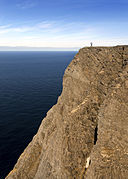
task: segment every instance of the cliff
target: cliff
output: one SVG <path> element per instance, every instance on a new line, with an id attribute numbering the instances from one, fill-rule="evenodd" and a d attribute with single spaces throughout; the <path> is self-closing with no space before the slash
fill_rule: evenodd
<path id="1" fill-rule="evenodd" d="M 116 47 L 93 47 L 80 49 L 80 50 L 74 58 L 66 70 L 63 79 L 63 90 L 61 95 L 58 99 L 58 103 L 49 110 L 46 117 L 43 120 L 37 133 L 34 137 L 32 141 L 24 151 L 18 160 L 13 170 L 9 174 L 5 179 L 85 179 L 83 178 L 92 179 L 126 179 L 128 175 L 128 97 L 128 46 L 118 46 Z"/>

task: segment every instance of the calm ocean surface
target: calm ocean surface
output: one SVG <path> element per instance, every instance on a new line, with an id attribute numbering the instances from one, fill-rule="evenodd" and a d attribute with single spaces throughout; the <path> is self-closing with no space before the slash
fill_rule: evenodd
<path id="1" fill-rule="evenodd" d="M 0 52 L 0 179 L 4 179 L 7 174 L 12 169 L 18 158 L 28 144 L 32 139 L 33 136 L 35 135 L 42 120 L 46 115 L 47 111 L 56 103 L 58 97 L 61 93 L 62 89 L 62 79 L 65 69 L 70 62 L 73 58 L 76 52 Z"/>

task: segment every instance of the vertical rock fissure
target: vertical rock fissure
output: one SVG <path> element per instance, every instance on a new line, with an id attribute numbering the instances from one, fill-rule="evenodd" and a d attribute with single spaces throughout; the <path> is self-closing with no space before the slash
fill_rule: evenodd
<path id="1" fill-rule="evenodd" d="M 96 145 L 98 134 L 98 126 L 96 126 L 94 134 L 94 145 Z"/>

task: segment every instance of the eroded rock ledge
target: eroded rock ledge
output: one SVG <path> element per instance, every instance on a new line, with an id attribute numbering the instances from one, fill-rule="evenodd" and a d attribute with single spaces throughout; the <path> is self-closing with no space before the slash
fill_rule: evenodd
<path id="1" fill-rule="evenodd" d="M 69 65 L 65 72 L 63 80 L 63 90 L 61 95 L 58 99 L 57 104 L 50 109 L 47 114 L 47 117 L 43 120 L 37 133 L 34 137 L 32 141 L 25 150 L 18 160 L 13 170 L 9 174 L 5 179 L 85 179 L 83 178 L 92 179 L 125 179 L 128 175 L 128 97 L 128 46 L 119 46 L 115 47 L 93 47 L 80 49 L 80 50 Z"/>

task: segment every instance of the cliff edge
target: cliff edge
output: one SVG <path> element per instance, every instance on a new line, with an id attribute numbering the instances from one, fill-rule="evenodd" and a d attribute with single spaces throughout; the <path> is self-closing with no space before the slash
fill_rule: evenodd
<path id="1" fill-rule="evenodd" d="M 80 49 L 66 70 L 63 79 L 63 90 L 61 95 L 58 99 L 58 103 L 49 110 L 45 119 L 44 118 L 37 133 L 31 142 L 19 158 L 14 168 L 5 179 L 85 179 L 83 178 L 92 179 L 126 179 L 128 175 L 128 97 L 128 46 L 117 46 L 115 47 L 92 47 Z"/>

